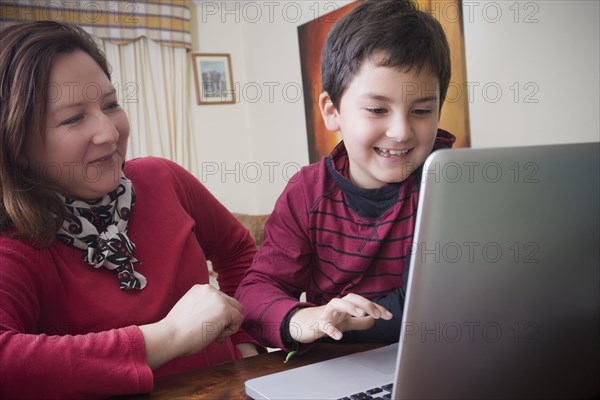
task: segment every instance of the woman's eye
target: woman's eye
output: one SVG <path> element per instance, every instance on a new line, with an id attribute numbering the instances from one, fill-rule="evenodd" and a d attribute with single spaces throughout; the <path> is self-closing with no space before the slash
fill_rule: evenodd
<path id="1" fill-rule="evenodd" d="M 113 110 L 119 108 L 120 106 L 120 104 L 119 103 L 115 101 L 108 104 L 105 108 L 105 109 L 109 110 Z"/>
<path id="2" fill-rule="evenodd" d="M 81 114 L 79 114 L 75 116 L 63 121 L 61 124 L 62 125 L 71 125 L 76 123 L 82 120 L 83 119 L 83 115 Z"/>

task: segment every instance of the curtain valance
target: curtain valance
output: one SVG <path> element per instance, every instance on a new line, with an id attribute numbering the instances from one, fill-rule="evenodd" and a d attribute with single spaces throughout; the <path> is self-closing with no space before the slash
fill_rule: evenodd
<path id="1" fill-rule="evenodd" d="M 126 1 L 104 0 L 0 0 L 0 28 L 8 24 L 13 24 L 26 21 L 45 20 L 65 21 L 75 23 L 81 26 L 95 37 L 119 44 L 129 43 L 143 36 L 167 46 L 191 48 L 190 0 L 134 0 Z"/>

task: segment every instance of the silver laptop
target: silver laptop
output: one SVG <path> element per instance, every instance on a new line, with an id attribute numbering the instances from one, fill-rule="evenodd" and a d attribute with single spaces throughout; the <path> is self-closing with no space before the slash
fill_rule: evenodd
<path id="1" fill-rule="evenodd" d="M 246 382 L 246 394 L 255 399 L 335 399 L 349 397 L 388 384 L 394 385 L 370 392 L 373 398 L 454 398 L 593 397 L 600 395 L 600 232 L 600 143 L 589 143 L 514 148 L 441 150 L 431 155 L 423 166 L 421 192 L 400 339 L 396 344 L 253 379 Z"/>

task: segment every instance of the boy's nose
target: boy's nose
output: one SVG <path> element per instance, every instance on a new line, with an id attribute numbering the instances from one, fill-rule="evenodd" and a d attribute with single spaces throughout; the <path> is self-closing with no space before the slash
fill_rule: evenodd
<path id="1" fill-rule="evenodd" d="M 392 120 L 386 132 L 386 136 L 395 141 L 402 142 L 413 136 L 413 132 L 407 116 L 401 115 L 397 115 Z"/>

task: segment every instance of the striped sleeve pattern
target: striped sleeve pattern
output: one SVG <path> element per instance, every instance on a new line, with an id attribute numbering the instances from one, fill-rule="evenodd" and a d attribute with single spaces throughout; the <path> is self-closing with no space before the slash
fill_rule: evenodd
<path id="1" fill-rule="evenodd" d="M 368 219 L 359 216 L 345 204 L 343 190 L 335 190 L 319 199 L 309 213 L 309 237 L 314 256 L 311 265 L 311 284 L 307 291 L 307 300 L 316 304 L 323 304 L 334 298 L 350 293 L 356 293 L 368 298 L 379 297 L 402 285 L 405 266 L 411 249 L 418 198 L 418 192 L 412 178 L 402 185 L 397 202 L 378 219 Z"/>

